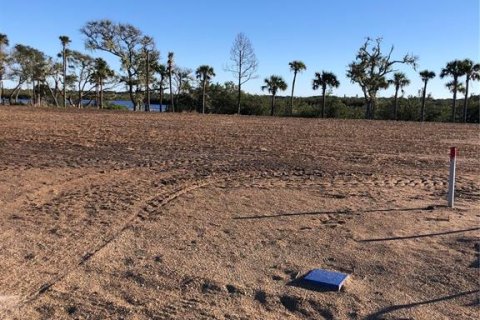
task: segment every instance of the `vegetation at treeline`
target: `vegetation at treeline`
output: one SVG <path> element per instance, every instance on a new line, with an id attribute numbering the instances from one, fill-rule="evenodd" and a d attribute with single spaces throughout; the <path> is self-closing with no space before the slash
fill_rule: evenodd
<path id="1" fill-rule="evenodd" d="M 163 62 L 153 39 L 132 25 L 112 22 L 108 20 L 86 22 L 80 31 L 84 35 L 86 49 L 92 52 L 107 52 L 118 58 L 121 66 L 120 70 L 112 70 L 105 60 L 69 48 L 71 40 L 65 35 L 59 36 L 59 52 L 57 57 L 50 57 L 37 49 L 19 43 L 9 48 L 8 36 L 0 33 L 0 101 L 15 104 L 19 98 L 29 98 L 35 105 L 44 104 L 64 107 L 68 106 L 85 107 L 85 99 L 98 108 L 112 107 L 107 101 L 126 99 L 132 101 L 134 111 L 150 111 L 152 103 L 165 105 L 170 112 L 194 111 L 205 113 L 216 113 L 262 115 L 267 114 L 289 116 L 382 119 L 405 120 L 479 122 L 479 96 L 468 95 L 472 82 L 480 80 L 480 65 L 468 59 L 450 61 L 442 68 L 438 76 L 452 80 L 445 85 L 452 93 L 452 99 L 435 99 L 427 94 L 428 81 L 437 76 L 434 71 L 423 70 L 418 73 L 424 84 L 416 96 L 403 97 L 403 89 L 411 83 L 404 73 L 397 71 L 397 67 L 402 65 L 417 70 L 418 57 L 408 54 L 396 59 L 393 54 L 393 45 L 387 52 L 382 49 L 382 39 L 367 38 L 356 54 L 355 60 L 347 66 L 347 77 L 362 89 L 363 97 L 336 97 L 331 93 L 341 85 L 334 73 L 327 71 L 316 72 L 312 84 L 312 89 L 321 92 L 319 97 L 295 97 L 295 81 L 307 67 L 300 59 L 288 63 L 293 79 L 289 97 L 278 95 L 290 86 L 282 77 L 275 75 L 265 78 L 261 89 L 268 92 L 270 96 L 247 94 L 242 89 L 242 85 L 257 77 L 258 62 L 251 42 L 243 33 L 237 34 L 230 52 L 230 62 L 224 69 L 232 73 L 233 80 L 222 84 L 214 83 L 215 71 L 211 66 L 201 65 L 195 70 L 176 65 L 174 52 L 167 53 L 167 60 Z M 394 87 L 394 98 L 379 98 L 379 93 L 390 86 Z M 3 82 L 6 78 L 16 84 L 14 88 L 4 89 Z M 124 86 L 126 91 L 117 93 L 119 86 Z"/>

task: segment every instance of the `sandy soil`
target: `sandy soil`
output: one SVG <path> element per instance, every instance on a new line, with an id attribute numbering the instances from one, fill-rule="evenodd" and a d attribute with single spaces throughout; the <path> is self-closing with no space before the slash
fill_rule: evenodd
<path id="1" fill-rule="evenodd" d="M 215 116 L 43 110 L 2 107 L 0 117 L 0 319 L 479 319 L 480 142 L 478 126 L 453 124 Z M 298 280 L 313 267 L 350 273 L 351 277 L 340 292 L 313 290 Z M 445 207 L 450 145 L 459 147 L 456 209 Z"/>

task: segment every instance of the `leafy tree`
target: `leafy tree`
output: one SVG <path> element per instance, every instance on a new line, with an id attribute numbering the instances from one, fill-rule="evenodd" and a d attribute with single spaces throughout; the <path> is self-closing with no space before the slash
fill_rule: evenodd
<path id="1" fill-rule="evenodd" d="M 95 83 L 95 71 L 96 63 L 95 59 L 90 56 L 77 51 L 70 51 L 67 59 L 71 73 L 71 83 L 72 91 L 76 93 L 77 96 L 73 103 L 77 108 L 82 108 L 82 101 L 87 93 L 93 90 L 95 86 L 87 87 L 88 83 L 89 84 Z"/>
<path id="2" fill-rule="evenodd" d="M 220 84 L 218 83 L 214 84 L 210 84 L 208 91 L 209 91 L 210 105 L 213 113 L 223 113 L 232 114 L 236 113 L 237 92 L 236 85 L 231 81 Z"/>
<path id="3" fill-rule="evenodd" d="M 462 68 L 462 61 L 458 60 L 455 60 L 447 63 L 446 67 L 441 70 L 440 77 L 444 78 L 450 75 L 454 80 L 446 85 L 453 94 L 453 99 L 451 113 L 451 121 L 455 123 L 456 105 L 457 95 L 459 84 L 459 78 L 465 74 Z"/>
<path id="4" fill-rule="evenodd" d="M 170 111 L 175 112 L 174 101 L 174 97 L 172 87 L 172 78 L 174 71 L 174 54 L 173 52 L 169 52 L 168 54 L 167 69 L 169 81 L 169 85 L 170 103 Z"/>
<path id="5" fill-rule="evenodd" d="M 35 85 L 45 80 L 48 68 L 48 57 L 42 52 L 29 46 L 17 44 L 11 54 L 10 78 L 17 80 L 17 85 L 11 93 L 9 99 L 11 104 L 12 97 L 18 92 L 24 83 L 31 82 L 32 86 L 32 97 L 33 103 L 39 102 L 39 98 L 35 92 Z"/>
<path id="6" fill-rule="evenodd" d="M 91 77 L 91 81 L 94 85 L 96 90 L 96 106 L 99 108 L 103 108 L 104 104 L 104 87 L 106 83 L 110 80 L 115 80 L 115 72 L 110 68 L 105 60 L 101 58 L 96 58 L 94 62 L 93 71 Z"/>
<path id="7" fill-rule="evenodd" d="M 336 75 L 330 72 L 322 71 L 322 73 L 316 72 L 312 84 L 312 89 L 315 90 L 322 88 L 322 102 L 321 117 L 323 118 L 325 117 L 326 97 L 326 91 L 328 87 L 333 88 L 333 87 L 338 88 L 340 84 L 340 83 L 337 78 Z"/>
<path id="8" fill-rule="evenodd" d="M 177 105 L 177 111 L 181 111 L 180 108 L 179 101 L 182 94 L 187 94 L 189 97 L 183 97 L 184 102 L 192 100 L 188 93 L 189 93 L 192 87 L 190 82 L 194 80 L 193 79 L 191 74 L 193 70 L 187 68 L 176 67 L 174 74 L 174 79 L 176 90 L 175 97 L 176 101 L 175 105 Z M 191 110 L 192 104 L 188 104 Z M 182 105 L 185 106 L 185 104 Z"/>
<path id="9" fill-rule="evenodd" d="M 365 101 L 367 106 L 366 111 L 366 119 L 374 119 L 377 101 L 377 95 L 379 90 L 388 88 L 388 83 L 386 77 L 389 73 L 394 72 L 393 67 L 398 64 L 403 64 L 412 65 L 415 70 L 416 66 L 417 57 L 408 54 L 404 55 L 402 59 L 396 60 L 391 57 L 394 48 L 393 45 L 387 54 L 383 54 L 381 47 L 382 38 L 377 38 L 374 43 L 371 38 L 367 38 L 364 44 L 357 53 L 356 60 L 348 65 L 347 75 L 351 80 L 351 82 L 359 84 L 363 92 Z"/>
<path id="10" fill-rule="evenodd" d="M 211 67 L 207 65 L 202 65 L 197 68 L 196 73 L 196 77 L 201 81 L 202 85 L 202 111 L 203 115 L 205 113 L 206 95 L 206 91 L 207 85 L 209 81 L 213 77 L 215 76 L 214 69 Z"/>
<path id="11" fill-rule="evenodd" d="M 399 90 L 403 90 L 404 87 L 410 84 L 410 81 L 403 72 L 395 72 L 393 76 L 394 76 L 392 80 L 388 80 L 388 84 L 393 84 L 395 88 L 394 105 L 394 120 L 398 120 L 398 94 Z"/>
<path id="12" fill-rule="evenodd" d="M 51 57 L 47 57 L 43 72 L 44 72 L 44 77 L 42 77 L 40 81 L 40 85 L 35 86 L 41 90 L 39 92 L 46 94 L 46 93 L 50 93 L 51 96 L 56 107 L 59 107 L 58 96 L 60 88 L 60 84 L 63 79 L 62 77 L 63 73 L 63 68 L 62 64 L 54 61 Z M 53 81 L 54 85 L 53 90 L 49 83 Z"/>
<path id="13" fill-rule="evenodd" d="M 290 108 L 288 114 L 291 115 L 293 110 L 293 106 L 294 92 L 295 85 L 297 73 L 300 73 L 308 68 L 306 66 L 302 61 L 298 61 L 296 60 L 289 63 L 290 69 L 294 74 L 291 93 Z"/>
<path id="14" fill-rule="evenodd" d="M 284 91 L 287 89 L 287 85 L 283 78 L 279 76 L 278 76 L 273 75 L 268 78 L 264 79 L 264 81 L 265 85 L 261 87 L 262 91 L 264 90 L 268 90 L 268 92 L 272 94 L 271 103 L 271 110 L 270 115 L 272 116 L 274 115 L 275 103 L 275 97 L 278 91 L 279 90 Z"/>
<path id="15" fill-rule="evenodd" d="M 120 60 L 122 69 L 125 73 L 121 79 L 126 85 L 129 93 L 130 99 L 134 106 L 134 111 L 138 110 L 141 104 L 144 100 L 145 93 L 142 89 L 145 84 L 145 80 L 143 76 L 145 72 L 145 50 L 154 51 L 154 42 L 152 38 L 146 36 L 137 28 L 129 24 L 114 23 L 110 20 L 88 21 L 85 26 L 81 29 L 81 33 L 86 36 L 85 44 L 88 49 L 105 51 L 117 56 Z"/>
<path id="16" fill-rule="evenodd" d="M 5 67 L 7 59 L 6 47 L 8 47 L 9 43 L 9 42 L 8 38 L 6 34 L 1 34 L 0 32 L 0 104 L 3 104 L 3 79 L 5 72 Z"/>
<path id="17" fill-rule="evenodd" d="M 424 86 L 422 94 L 421 116 L 421 120 L 422 122 L 425 121 L 425 108 L 426 94 L 427 84 L 429 80 L 434 78 L 436 75 L 433 71 L 425 70 L 424 70 L 419 73 L 421 77 L 423 82 L 424 82 Z"/>
<path id="18" fill-rule="evenodd" d="M 67 97 L 66 96 L 66 87 L 67 67 L 67 58 L 68 52 L 67 47 L 70 42 L 71 44 L 71 41 L 68 36 L 60 36 L 59 39 L 61 43 L 62 47 L 62 51 L 61 55 L 62 59 L 63 81 L 63 107 L 66 107 L 66 101 Z"/>
<path id="19" fill-rule="evenodd" d="M 236 37 L 230 52 L 230 64 L 227 65 L 226 70 L 231 72 L 237 80 L 237 88 L 238 92 L 237 99 L 238 114 L 241 114 L 241 86 L 248 81 L 256 77 L 256 73 L 258 66 L 258 62 L 252 44 L 245 34 L 239 33 Z"/>
<path id="20" fill-rule="evenodd" d="M 480 80 L 480 64 L 475 64 L 472 60 L 468 59 L 466 59 L 462 61 L 461 65 L 461 69 L 462 73 L 466 76 L 465 87 L 465 96 L 463 108 L 463 122 L 466 123 L 467 121 L 467 105 L 469 89 L 469 84 L 470 80 L 475 81 Z"/>
<path id="21" fill-rule="evenodd" d="M 150 86 L 152 82 L 152 72 L 154 69 L 158 59 L 159 59 L 159 53 L 154 47 L 154 42 L 151 37 L 145 36 L 142 40 L 142 54 L 140 58 L 142 60 L 141 63 L 143 63 L 143 68 L 140 68 L 139 73 L 140 82 L 144 85 L 145 89 L 145 111 L 148 112 L 150 111 L 150 101 L 151 103 L 150 94 Z"/>

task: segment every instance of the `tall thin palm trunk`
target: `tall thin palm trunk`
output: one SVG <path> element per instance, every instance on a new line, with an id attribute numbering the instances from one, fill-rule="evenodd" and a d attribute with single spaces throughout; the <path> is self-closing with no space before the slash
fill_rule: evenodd
<path id="1" fill-rule="evenodd" d="M 452 113 L 451 118 L 452 122 L 455 122 L 456 118 L 456 109 L 457 91 L 458 81 L 455 77 L 454 81 L 453 96 L 452 109 Z"/>
<path id="2" fill-rule="evenodd" d="M 100 108 L 103 109 L 104 105 L 104 93 L 103 82 L 101 82 L 100 85 Z"/>
<path id="3" fill-rule="evenodd" d="M 170 100 L 170 104 L 171 112 L 175 112 L 174 101 L 174 97 L 172 87 L 172 74 L 170 70 L 169 73 L 169 82 Z"/>
<path id="4" fill-rule="evenodd" d="M 206 79 L 203 79 L 203 87 L 202 104 L 202 114 L 206 113 L 205 112 L 206 96 L 205 98 L 206 88 Z"/>
<path id="5" fill-rule="evenodd" d="M 469 88 L 469 84 L 470 78 L 468 74 L 466 77 L 465 96 L 463 108 L 463 122 L 466 123 L 467 121 L 467 108 L 468 100 Z"/>
<path id="6" fill-rule="evenodd" d="M 295 83 L 296 81 L 297 71 L 294 71 L 294 75 L 292 85 L 291 96 L 290 103 L 290 107 L 288 113 L 288 115 L 292 115 L 293 111 L 293 107 L 294 93 Z"/>
<path id="7" fill-rule="evenodd" d="M 425 120 L 425 109 L 426 95 L 427 81 L 425 81 L 424 86 L 423 92 L 422 94 L 422 98 L 421 115 L 421 121 L 424 122 Z"/>
<path id="8" fill-rule="evenodd" d="M 326 99 L 326 86 L 323 86 L 322 89 L 322 103 L 321 118 L 324 118 L 325 116 Z"/>
<path id="9" fill-rule="evenodd" d="M 274 115 L 275 99 L 275 94 L 272 94 L 271 105 L 271 111 L 270 116 L 273 116 Z"/>
<path id="10" fill-rule="evenodd" d="M 66 46 L 67 45 L 63 44 L 62 55 L 63 53 L 63 107 L 66 108 L 66 73 L 67 67 L 66 50 Z"/>
<path id="11" fill-rule="evenodd" d="M 399 87 L 397 86 L 395 90 L 394 103 L 394 120 L 398 120 L 398 95 Z"/>

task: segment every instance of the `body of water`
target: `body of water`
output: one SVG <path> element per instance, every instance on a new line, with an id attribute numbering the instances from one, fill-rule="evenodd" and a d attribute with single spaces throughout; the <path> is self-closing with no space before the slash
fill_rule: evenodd
<path id="1" fill-rule="evenodd" d="M 129 100 L 114 100 L 110 101 L 105 101 L 105 102 L 120 106 L 122 106 L 128 108 L 128 110 L 133 110 L 133 103 Z M 150 107 L 150 111 L 163 112 L 167 111 L 167 105 L 151 104 Z M 18 99 L 18 102 L 26 105 L 31 104 L 31 100 L 29 99 Z M 95 102 L 93 101 L 87 100 L 83 100 L 83 104 L 86 105 L 90 102 L 90 106 L 91 105 Z M 144 110 L 144 106 L 141 106 L 142 110 Z M 8 99 L 4 102 L 8 103 Z"/>

